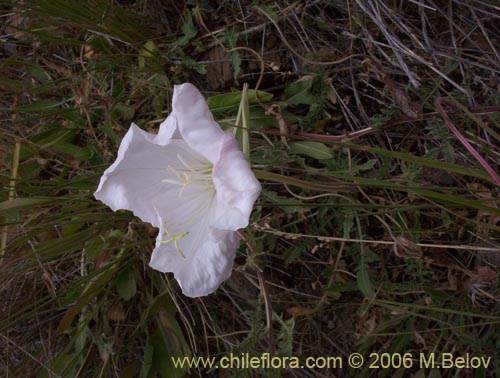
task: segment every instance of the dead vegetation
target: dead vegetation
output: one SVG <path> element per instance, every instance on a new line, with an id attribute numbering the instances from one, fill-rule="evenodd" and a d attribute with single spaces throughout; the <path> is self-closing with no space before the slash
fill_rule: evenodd
<path id="1" fill-rule="evenodd" d="M 500 158 L 500 6 L 488 1 L 375 1 L 233 2 L 201 1 L 182 2 L 93 0 L 86 3 L 44 0 L 2 4 L 0 57 L 1 165 L 0 219 L 7 242 L 0 269 L 0 315 L 1 375 L 8 377 L 41 376 L 117 377 L 238 376 L 342 377 L 363 376 L 498 376 L 500 290 L 498 277 L 500 219 L 497 176 Z M 252 162 L 263 174 L 264 191 L 256 207 L 250 229 L 258 254 L 251 255 L 242 243 L 231 279 L 215 294 L 195 301 L 182 297 L 173 280 L 146 267 L 156 232 L 126 212 L 110 213 L 91 197 L 103 169 L 112 161 L 121 137 L 132 121 L 153 131 L 164 117 L 173 83 L 192 81 L 208 96 L 240 89 L 245 82 L 275 97 L 261 105 L 252 104 Z M 347 356 L 351 353 L 451 353 L 493 357 L 488 369 L 382 369 L 290 369 L 257 371 L 175 370 L 166 356 L 222 356 L 228 353 L 265 353 L 272 338 L 278 355 L 309 356 Z M 271 329 L 267 330 L 265 306 L 257 273 L 262 268 L 273 310 Z M 13 202 L 8 203 L 15 142 L 22 144 Z M 220 123 L 234 124 L 235 108 L 213 110 Z"/>

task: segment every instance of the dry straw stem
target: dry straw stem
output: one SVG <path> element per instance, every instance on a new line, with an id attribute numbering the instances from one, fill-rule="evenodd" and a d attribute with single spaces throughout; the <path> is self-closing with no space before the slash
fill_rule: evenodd
<path id="1" fill-rule="evenodd" d="M 416 35 L 412 30 L 411 26 L 405 24 L 403 18 L 397 17 L 392 9 L 382 1 L 377 0 L 368 2 L 356 0 L 356 4 L 361 8 L 366 15 L 368 15 L 377 26 L 384 36 L 395 56 L 400 68 L 404 71 L 413 87 L 417 88 L 421 85 L 419 79 L 408 65 L 405 59 L 412 59 L 426 66 L 456 88 L 465 95 L 470 96 L 470 92 L 464 88 L 435 66 L 432 62 L 415 52 L 416 48 L 422 50 L 433 50 L 433 46 L 426 46 Z M 417 47 L 413 50 L 405 43 L 388 27 L 391 22 L 394 26 L 400 32 L 411 37 L 411 42 Z M 383 45 L 372 39 L 370 33 L 366 33 L 373 44 L 379 48 L 380 52 L 385 55 L 382 49 Z"/>
<path id="2" fill-rule="evenodd" d="M 273 19 L 270 15 L 261 8 L 255 6 L 255 9 L 266 17 L 273 25 L 276 29 L 282 41 L 291 52 L 297 57 L 303 61 L 310 64 L 315 65 L 336 65 L 344 62 L 355 57 L 360 56 L 360 54 L 353 54 L 337 60 L 331 61 L 315 61 L 307 58 L 302 55 L 290 44 L 277 23 Z"/>
<path id="3" fill-rule="evenodd" d="M 16 142 L 14 150 L 11 178 L 9 185 L 9 190 L 8 199 L 9 201 L 13 199 L 15 194 L 15 188 L 18 170 L 19 165 L 20 149 L 21 145 L 20 142 Z M 4 226 L 2 233 L 0 248 L 0 265 L 2 265 L 6 250 L 7 240 L 7 234 L 8 230 L 7 226 Z"/>
<path id="4" fill-rule="evenodd" d="M 274 229 L 269 224 L 265 223 L 261 225 L 254 223 L 250 226 L 257 230 L 269 233 L 292 240 L 303 238 L 312 238 L 322 242 L 346 242 L 370 244 L 378 244 L 395 246 L 400 241 L 375 240 L 371 240 L 351 238 L 336 237 L 315 235 L 285 232 Z M 472 246 L 464 245 L 439 244 L 417 243 L 412 243 L 418 247 L 422 247 L 442 249 L 448 249 L 467 250 L 487 252 L 499 252 L 499 248 L 495 247 Z"/>
<path id="5" fill-rule="evenodd" d="M 140 23 L 140 28 L 115 17 L 111 1 L 76 2 L 27 0 L 34 27 L 45 26 L 20 40 L 6 36 L 6 46 L 15 48 L 17 56 L 7 56 L 2 85 L 15 88 L 0 99 L 5 110 L 18 100 L 22 119 L 6 119 L 2 131 L 9 162 L 4 168 L 4 200 L 8 199 L 15 137 L 24 136 L 14 197 L 48 197 L 35 208 L 24 207 L 18 220 L 3 220 L 9 227 L 7 250 L 2 267 L 2 297 L 5 307 L 1 344 L 7 345 L 0 376 L 30 376 L 45 368 L 50 375 L 90 377 L 95 376 L 176 374 L 150 365 L 151 350 L 161 358 L 163 347 L 175 354 L 185 350 L 177 345 L 185 342 L 193 355 L 218 357 L 229 353 L 270 351 L 269 334 L 273 334 L 277 356 L 290 352 L 302 359 L 310 356 L 385 351 L 390 344 L 393 352 L 440 350 L 451 347 L 459 354 L 488 355 L 498 343 L 498 326 L 471 317 L 491 314 L 498 310 L 498 287 L 481 280 L 476 268 L 488 266 L 498 278 L 498 226 L 497 186 L 449 131 L 435 107 L 437 97 L 454 98 L 463 108 L 447 113 L 460 131 L 497 172 L 498 143 L 498 85 L 500 78 L 498 8 L 485 1 L 468 2 L 464 0 L 393 2 L 382 1 L 232 2 L 205 2 L 198 8 L 207 29 L 194 16 L 198 33 L 179 49 L 171 49 L 184 34 L 182 15 L 192 11 L 191 5 L 144 7 L 138 2 L 120 2 L 120 8 Z M 321 112 L 312 112 L 308 104 L 291 105 L 274 117 L 283 119 L 281 131 L 253 130 L 252 157 L 266 191 L 279 197 L 260 200 L 247 234 L 255 243 L 259 257 L 265 253 L 266 267 L 260 279 L 256 271 L 236 272 L 216 294 L 194 301 L 182 297 L 170 277 L 147 269 L 148 252 L 156 234 L 133 220 L 131 213 L 107 213 L 91 198 L 102 166 L 130 121 L 129 109 L 143 127 L 156 124 L 166 101 L 164 90 L 179 80 L 195 82 L 207 92 L 227 92 L 237 83 L 226 82 L 224 88 L 214 88 L 187 63 L 218 64 L 220 58 L 197 59 L 220 42 L 242 55 L 241 85 L 248 79 L 253 88 L 264 66 L 265 72 L 257 87 L 274 94 L 275 103 L 286 98 L 285 91 L 303 76 L 321 75 L 309 91 L 314 98 L 325 99 Z M 316 162 L 263 140 L 280 141 L 274 132 L 288 138 L 323 142 L 335 158 Z M 136 278 L 137 294 L 127 303 L 117 293 L 118 274 L 102 276 L 101 261 L 90 256 L 93 250 Z M 57 131 L 70 130 L 74 136 L 62 145 L 94 149 L 93 159 L 77 161 L 42 137 L 52 124 Z M 155 41 L 158 55 L 141 70 L 137 63 L 139 49 L 149 40 Z M 300 370 L 275 373 L 313 377 L 333 374 L 344 376 L 353 372 Z M 67 310 L 77 314 L 59 338 L 53 334 Z M 118 323 L 109 316 L 109 309 L 119 305 L 127 319 Z M 362 290 L 371 281 L 377 299 L 367 300 Z M 111 233 L 121 235 L 131 223 L 135 232 L 115 240 Z M 190 370 L 192 376 L 208 376 L 215 371 Z M 60 105 L 37 111 L 35 106 L 46 103 Z M 368 252 L 363 262 L 358 252 L 362 243 Z M 333 65 L 334 60 L 353 54 L 360 55 Z M 96 54 L 87 56 L 82 43 L 91 46 Z M 266 118 L 260 108 L 251 122 Z M 277 314 L 291 321 L 285 330 Z M 74 368 L 62 369 L 61 364 L 71 359 Z M 449 368 L 443 378 L 461 373 Z M 230 123 L 234 114 L 218 113 Z M 465 97 L 450 80 L 469 92 Z M 402 108 L 406 101 L 417 117 Z M 139 366 L 136 372 L 128 371 L 131 362 Z M 97 291 L 87 297 L 89 284 Z M 316 125 L 316 118 L 332 122 Z M 248 249 L 248 267 L 254 254 Z M 105 17 L 94 9 L 107 9 Z M 498 376 L 498 363 L 490 376 Z M 236 265 L 244 266 L 241 253 Z M 172 334 L 167 321 L 178 330 Z M 416 89 L 409 77 L 421 85 Z M 270 70 L 271 61 L 280 67 Z"/>
<path id="6" fill-rule="evenodd" d="M 262 271 L 261 271 L 259 267 L 255 267 L 257 274 L 262 295 L 263 295 L 264 299 L 266 314 L 266 327 L 268 334 L 268 346 L 271 356 L 274 356 L 276 353 L 276 349 L 273 338 L 272 333 L 272 306 L 266 281 Z M 245 242 L 252 255 L 258 255 L 253 241 L 244 231 L 239 230 L 238 234 Z"/>

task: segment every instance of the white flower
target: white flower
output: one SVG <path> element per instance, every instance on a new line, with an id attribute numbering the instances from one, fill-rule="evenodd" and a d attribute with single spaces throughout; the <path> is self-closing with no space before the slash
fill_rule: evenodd
<path id="1" fill-rule="evenodd" d="M 195 297 L 206 295 L 216 290 L 221 283 L 230 276 L 239 239 L 236 231 L 247 226 L 254 203 L 260 192 L 261 188 L 232 133 L 224 133 L 215 121 L 201 93 L 191 84 L 182 84 L 174 87 L 173 102 L 173 111 L 161 125 L 158 135 L 149 134 L 132 124 L 121 143 L 116 160 L 103 174 L 95 197 L 106 204 L 114 211 L 121 209 L 131 210 L 135 215 L 159 229 L 159 235 L 149 266 L 162 272 L 173 272 L 185 295 Z"/>

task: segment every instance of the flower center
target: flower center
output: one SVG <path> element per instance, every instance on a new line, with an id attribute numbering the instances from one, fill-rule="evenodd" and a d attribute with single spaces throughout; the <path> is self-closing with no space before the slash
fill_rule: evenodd
<path id="1" fill-rule="evenodd" d="M 192 185 L 202 189 L 210 190 L 214 188 L 212 173 L 213 165 L 208 162 L 205 164 L 188 164 L 179 153 L 177 157 L 183 167 L 176 167 L 168 166 L 168 170 L 173 173 L 176 179 L 163 179 L 162 182 L 168 183 L 181 186 L 182 188 L 179 193 L 179 198 L 180 198 L 185 187 L 189 185 Z"/>
<path id="2" fill-rule="evenodd" d="M 174 234 L 167 226 L 166 221 L 163 221 L 164 230 L 167 240 L 158 240 L 159 243 L 173 244 L 176 250 L 182 257 L 186 257 L 180 247 L 179 242 L 190 233 L 187 230 L 203 211 L 211 206 L 214 199 L 216 190 L 212 179 L 213 164 L 207 160 L 203 161 L 193 156 L 195 162 L 190 164 L 179 154 L 176 155 L 180 163 L 175 167 L 169 165 L 167 170 L 173 174 L 170 178 L 161 180 L 162 182 L 179 186 L 181 187 L 179 191 L 179 199 L 181 198 L 184 191 L 188 186 L 195 189 L 195 191 L 190 190 L 188 195 L 184 197 L 184 201 L 189 204 L 189 215 L 185 221 L 178 223 L 176 228 L 182 231 Z"/>

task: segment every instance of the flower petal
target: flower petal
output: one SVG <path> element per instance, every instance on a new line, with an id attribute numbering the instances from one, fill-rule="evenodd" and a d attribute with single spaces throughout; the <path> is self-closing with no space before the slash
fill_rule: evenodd
<path id="1" fill-rule="evenodd" d="M 174 86 L 173 103 L 173 112 L 178 122 L 179 130 L 183 138 L 191 148 L 206 157 L 210 162 L 215 163 L 218 157 L 219 151 L 219 143 L 224 133 L 219 125 L 215 121 L 202 94 L 190 83 Z"/>
<path id="2" fill-rule="evenodd" d="M 152 199 L 166 190 L 169 186 L 162 180 L 176 178 L 174 174 L 168 170 L 169 164 L 175 168 L 182 167 L 182 163 L 178 159 L 178 154 L 185 155 L 189 147 L 183 140 L 170 140 L 168 148 L 159 145 L 155 142 L 167 142 L 166 134 L 159 141 L 156 135 L 145 132 L 133 123 L 121 142 L 116 161 L 104 172 L 97 190 L 94 194 L 95 198 L 105 203 L 114 211 L 121 209 L 129 210 L 144 221 L 151 223 L 154 227 L 159 227 L 157 214 L 153 207 Z"/>
<path id="3" fill-rule="evenodd" d="M 221 141 L 219 158 L 213 169 L 213 179 L 217 195 L 217 204 L 213 226 L 225 230 L 233 230 L 235 231 L 248 225 L 249 219 L 254 203 L 261 191 L 261 185 L 251 170 L 249 163 L 247 162 L 234 137 L 231 133 L 225 133 Z"/>
<path id="4" fill-rule="evenodd" d="M 177 121 L 176 117 L 171 113 L 160 125 L 158 133 L 154 141 L 156 144 L 164 146 L 168 144 L 171 139 L 181 139 L 181 135 L 178 129 L 177 125 Z"/>
<path id="5" fill-rule="evenodd" d="M 205 240 L 203 244 L 194 254 L 184 258 L 176 251 L 172 244 L 158 244 L 153 251 L 152 257 L 150 263 L 151 267 L 162 272 L 173 272 L 174 276 L 182 290 L 183 294 L 190 297 L 198 297 L 207 295 L 215 291 L 231 274 L 236 250 L 239 244 L 239 240 L 236 232 L 218 230 L 218 235 L 210 234 L 204 235 Z M 195 237 L 186 236 L 186 242 Z"/>
<path id="6" fill-rule="evenodd" d="M 185 296 L 196 297 L 207 295 L 216 290 L 224 280 L 230 276 L 236 251 L 239 245 L 239 238 L 235 232 L 214 229 L 210 225 L 212 206 L 211 202 L 213 194 L 186 187 L 180 199 L 172 193 L 167 193 L 155 199 L 155 204 L 159 211 L 157 215 L 161 218 L 160 214 L 169 214 L 165 224 L 161 221 L 159 238 L 162 242 L 158 241 L 152 255 L 150 263 L 151 267 L 162 272 L 173 272 Z M 177 236 L 177 247 L 174 240 Z"/>

